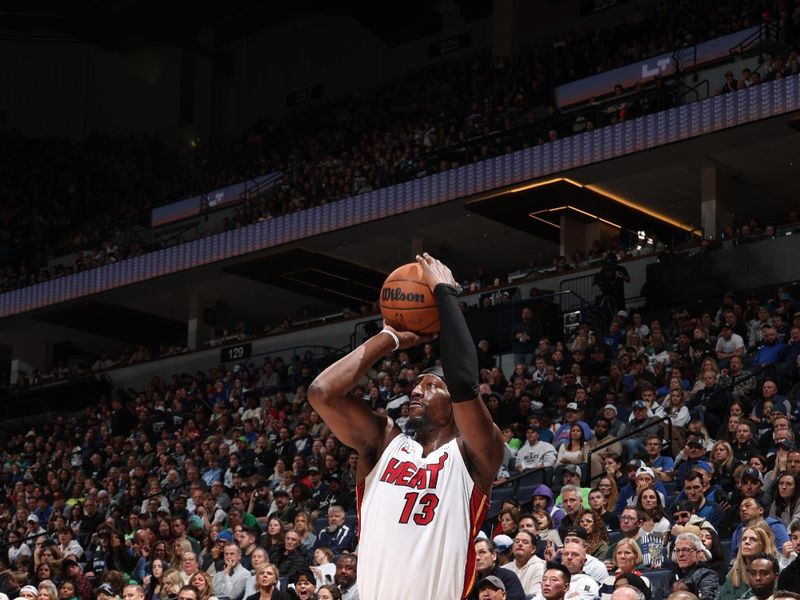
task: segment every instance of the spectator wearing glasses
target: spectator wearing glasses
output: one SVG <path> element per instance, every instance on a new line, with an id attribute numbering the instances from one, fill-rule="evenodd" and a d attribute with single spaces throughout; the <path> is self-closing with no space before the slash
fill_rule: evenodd
<path id="1" fill-rule="evenodd" d="M 638 551 L 638 556 L 637 565 L 641 563 L 642 555 L 637 540 L 641 524 L 645 518 L 641 511 L 633 507 L 625 507 L 620 516 L 620 530 L 623 536 L 616 544 L 612 545 L 609 551 L 609 559 L 605 560 L 605 565 L 609 572 L 613 572 L 616 567 L 614 560 L 615 560 L 617 547 L 621 543 L 627 540 L 635 544 Z"/>
<path id="2" fill-rule="evenodd" d="M 715 598 L 719 589 L 719 576 L 711 569 L 705 566 L 704 545 L 701 539 L 692 533 L 682 533 L 677 536 L 674 546 L 674 556 L 675 572 L 679 581 L 696 589 L 699 597 L 705 599 L 711 599 Z"/>
<path id="3" fill-rule="evenodd" d="M 649 582 L 642 574 L 640 567 L 642 560 L 642 552 L 635 540 L 624 538 L 617 543 L 614 549 L 612 566 L 609 570 L 611 573 L 601 586 L 600 593 L 601 600 L 610 600 L 615 587 L 616 580 L 619 575 L 632 573 L 643 578 L 649 586 Z"/>

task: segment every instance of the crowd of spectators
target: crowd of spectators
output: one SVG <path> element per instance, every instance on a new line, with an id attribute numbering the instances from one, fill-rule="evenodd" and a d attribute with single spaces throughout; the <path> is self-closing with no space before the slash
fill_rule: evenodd
<path id="1" fill-rule="evenodd" d="M 667 107 L 677 101 L 659 80 L 652 89 L 616 90 L 608 102 L 592 102 L 592 113 L 562 116 L 553 104 L 553 86 L 771 19 L 792 20 L 791 3 L 784 0 L 676 1 L 655 3 L 642 14 L 609 29 L 586 29 L 554 34 L 537 46 L 524 48 L 508 59 L 478 53 L 464 59 L 424 67 L 368 90 L 288 113 L 282 123 L 259 122 L 229 145 L 200 144 L 187 156 L 172 156 L 155 140 L 95 135 L 75 145 L 63 140 L 30 140 L 14 134 L 0 138 L 0 188 L 7 207 L 0 232 L 0 291 L 13 289 L 118 261 L 156 248 L 132 238 L 124 244 L 112 241 L 133 225 L 146 225 L 152 206 L 280 170 L 286 175 L 274 193 L 248 201 L 227 218 L 223 228 L 231 229 L 530 146 Z M 791 54 L 783 66 L 776 58 L 762 75 L 794 68 Z M 47 268 L 48 259 L 71 254 L 71 262 Z"/>
<path id="2" fill-rule="evenodd" d="M 48 368 L 39 366 L 30 373 L 24 372 L 13 389 L 20 390 L 57 381 L 78 379 L 89 375 L 189 352 L 189 348 L 183 343 L 165 343 L 156 347 L 138 346 L 134 349 L 127 348 L 120 354 L 102 353 L 89 361 L 60 361 Z M 334 321 L 340 319 L 360 318 L 380 313 L 377 300 L 371 305 L 362 302 L 357 311 L 345 306 L 338 314 L 315 315 L 308 305 L 288 309 L 284 319 L 259 326 L 240 321 L 221 328 L 204 346 L 211 348 L 282 334 L 296 329 Z M 625 244 L 619 236 L 614 236 L 606 247 L 595 239 L 586 251 L 576 251 L 571 257 L 555 256 L 549 265 L 537 265 L 532 261 L 515 272 L 521 278 L 527 280 L 552 276 L 594 267 L 600 267 L 603 256 L 610 250 L 620 261 L 652 253 L 665 251 L 668 247 L 655 237 L 644 240 L 632 239 Z M 797 233 L 800 229 L 800 214 L 791 210 L 787 222 L 777 227 L 770 224 L 762 226 L 755 217 L 740 226 L 725 225 L 716 245 L 705 241 L 702 245 L 690 244 L 687 248 L 694 248 L 700 251 L 713 249 L 723 242 L 745 245 L 774 239 L 787 232 Z M 509 270 L 494 272 L 479 266 L 474 276 L 462 282 L 463 289 L 472 291 L 491 290 L 479 297 L 473 305 L 465 304 L 465 309 L 490 308 L 498 304 L 505 304 L 519 299 L 514 292 L 499 289 L 508 283 Z M 599 296 L 604 295 L 602 281 L 596 281 Z"/>
<path id="3" fill-rule="evenodd" d="M 507 588 L 538 595 L 545 560 L 560 560 L 585 590 L 585 600 L 608 597 L 620 577 L 640 579 L 648 594 L 660 600 L 669 589 L 689 589 L 702 597 L 747 598 L 758 590 L 750 575 L 760 552 L 774 557 L 782 587 L 800 593 L 796 557 L 800 544 L 800 449 L 795 445 L 800 319 L 796 301 L 781 287 L 769 298 L 724 296 L 717 306 L 693 314 L 679 309 L 664 320 L 622 309 L 606 332 L 583 324 L 561 340 L 532 335 L 515 347 L 515 371 L 505 375 L 484 340 L 479 343 L 480 396 L 503 433 L 507 454 L 496 478 L 492 516 L 476 543 L 479 574 L 499 577 Z M 187 582 L 198 588 L 199 599 L 223 595 L 235 600 L 294 587 L 296 597 L 354 597 L 358 541 L 354 519 L 357 454 L 336 439 L 305 399 L 318 365 L 310 354 L 285 363 L 278 357 L 234 367 L 154 379 L 141 389 L 120 390 L 97 406 L 0 437 L 0 536 L 0 591 L 14 599 L 29 584 L 39 593 L 57 582 L 59 598 L 89 600 L 101 594 L 119 595 L 126 583 L 137 582 L 148 597 L 173 598 Z M 419 352 L 399 351 L 381 359 L 351 393 L 403 425 L 415 376 L 438 360 L 435 344 L 426 344 Z"/>

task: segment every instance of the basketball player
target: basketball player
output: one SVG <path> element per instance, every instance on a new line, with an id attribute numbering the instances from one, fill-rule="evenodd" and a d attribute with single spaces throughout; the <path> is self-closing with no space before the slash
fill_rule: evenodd
<path id="1" fill-rule="evenodd" d="M 487 496 L 504 454 L 502 436 L 478 394 L 476 349 L 458 304 L 457 285 L 448 267 L 426 253 L 417 257 L 426 284 L 433 290 L 439 307 L 442 369 L 436 367 L 422 371 L 411 394 L 409 420 L 404 433 L 386 416 L 373 413 L 361 399 L 348 394 L 374 363 L 391 351 L 413 347 L 424 340 L 417 335 L 387 327 L 319 375 L 307 391 L 311 404 L 339 439 L 359 452 L 357 494 L 360 523 L 357 584 L 361 600 L 383 600 L 417 598 L 464 598 L 476 580 L 473 540 L 489 507 Z"/>

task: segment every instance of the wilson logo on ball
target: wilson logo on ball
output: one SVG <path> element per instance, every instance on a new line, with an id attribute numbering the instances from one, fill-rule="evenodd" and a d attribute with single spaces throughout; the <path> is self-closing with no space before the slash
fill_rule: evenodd
<path id="1" fill-rule="evenodd" d="M 406 293 L 401 288 L 397 287 L 398 288 L 383 288 L 381 299 L 384 301 L 402 301 L 422 304 L 426 304 L 425 294 Z"/>

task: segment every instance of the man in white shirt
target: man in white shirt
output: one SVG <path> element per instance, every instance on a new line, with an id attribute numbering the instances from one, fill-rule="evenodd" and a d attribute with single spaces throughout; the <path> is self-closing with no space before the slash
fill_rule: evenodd
<path id="1" fill-rule="evenodd" d="M 520 530 L 515 537 L 512 546 L 513 560 L 503 566 L 517 575 L 527 596 L 539 591 L 542 578 L 547 563 L 536 555 L 536 540 L 534 534 L 526 530 Z"/>
<path id="2" fill-rule="evenodd" d="M 741 336 L 733 332 L 733 329 L 729 323 L 722 323 L 715 350 L 719 361 L 727 361 L 733 356 L 743 357 L 745 353 L 745 347 L 743 339 Z"/>
<path id="3" fill-rule="evenodd" d="M 74 539 L 75 537 L 73 529 L 69 526 L 65 525 L 58 530 L 58 549 L 63 557 L 71 555 L 77 560 L 80 560 L 83 555 L 84 551 L 81 545 Z"/>
<path id="4" fill-rule="evenodd" d="M 554 465 L 557 457 L 557 453 L 554 446 L 539 439 L 539 430 L 535 427 L 529 426 L 526 433 L 526 442 L 518 451 L 516 457 L 516 468 L 518 472 L 522 472 L 550 468 Z"/>

